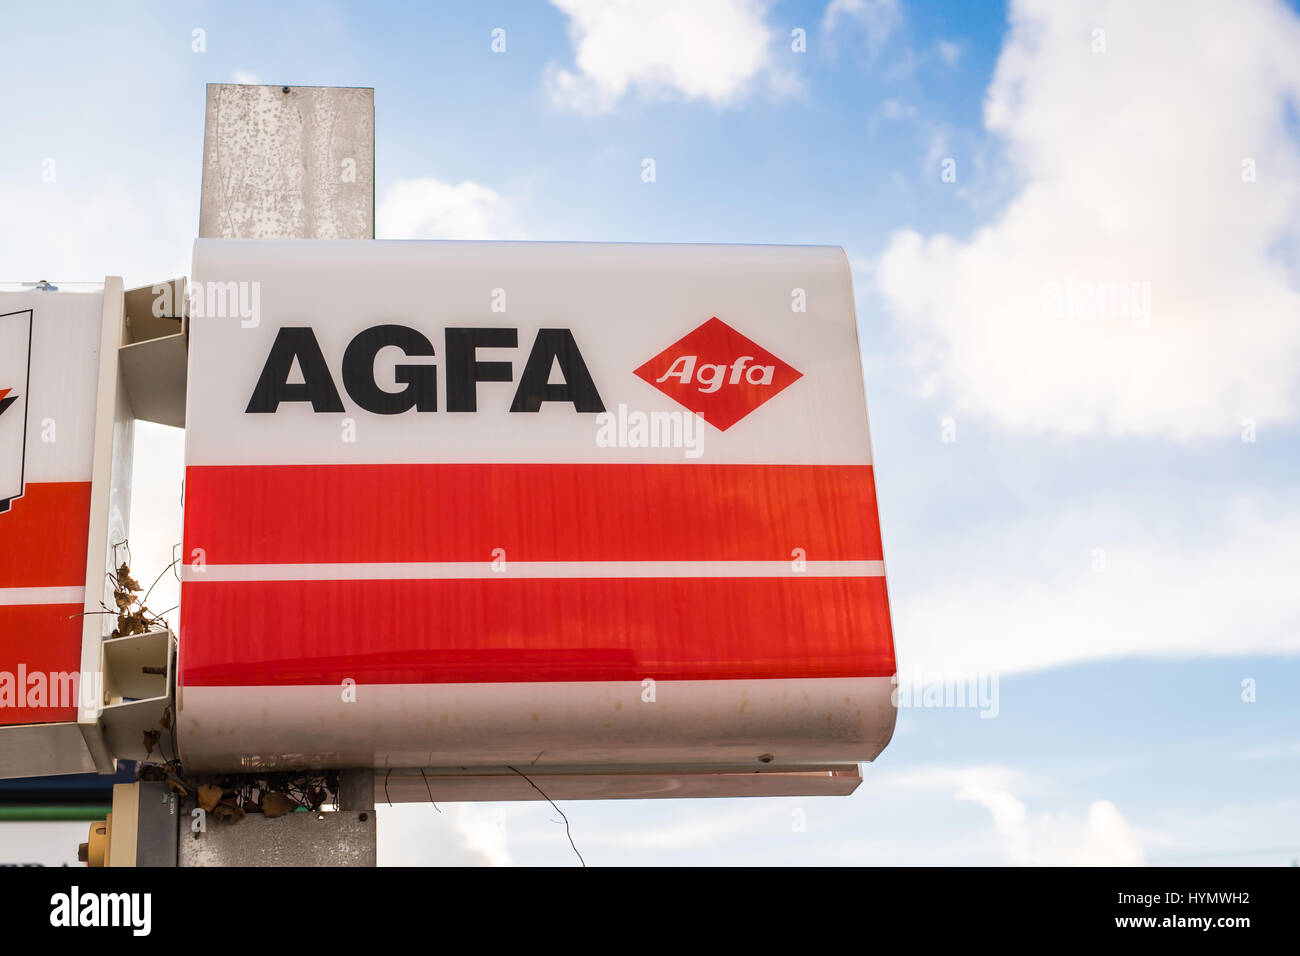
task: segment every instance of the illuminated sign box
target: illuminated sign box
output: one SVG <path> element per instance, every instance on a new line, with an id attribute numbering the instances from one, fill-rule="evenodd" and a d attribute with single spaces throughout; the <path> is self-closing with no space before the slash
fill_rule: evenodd
<path id="1" fill-rule="evenodd" d="M 847 260 L 840 248 L 539 243 L 199 240 L 191 292 L 184 567 L 180 645 L 180 743 L 186 766 L 198 770 L 324 766 L 445 767 L 798 769 L 873 760 L 892 735 L 894 658 L 852 289 Z"/>

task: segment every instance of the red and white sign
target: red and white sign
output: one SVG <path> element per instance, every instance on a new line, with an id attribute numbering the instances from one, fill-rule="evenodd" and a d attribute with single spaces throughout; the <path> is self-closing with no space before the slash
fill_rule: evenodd
<path id="1" fill-rule="evenodd" d="M 0 726 L 76 720 L 76 699 L 66 701 L 51 692 L 51 676 L 80 672 L 90 506 L 98 356 L 103 295 L 29 292 L 0 294 Z"/>
<path id="2" fill-rule="evenodd" d="M 895 666 L 848 260 L 838 248 L 605 244 L 200 240 L 196 246 L 188 392 L 185 554 L 180 643 L 180 744 L 186 764 L 200 770 L 256 766 L 597 766 L 675 763 L 797 766 L 872 759 L 889 739 L 895 714 L 888 695 Z"/>

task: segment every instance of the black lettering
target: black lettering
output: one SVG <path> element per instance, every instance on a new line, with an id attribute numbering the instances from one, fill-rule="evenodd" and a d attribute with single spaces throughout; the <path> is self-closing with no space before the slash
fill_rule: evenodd
<path id="1" fill-rule="evenodd" d="M 308 327 L 282 327 L 278 331 L 267 360 L 246 409 L 246 413 L 275 413 L 280 403 L 310 401 L 315 412 L 343 412 L 344 408 L 313 330 Z M 289 384 L 287 380 L 296 358 L 304 378 L 302 383 Z"/>
<path id="2" fill-rule="evenodd" d="M 343 358 L 342 371 L 344 386 L 350 396 L 361 408 L 372 413 L 388 415 L 401 413 L 413 408 L 421 412 L 437 411 L 437 368 L 430 364 L 400 364 L 395 366 L 394 381 L 408 387 L 398 392 L 390 392 L 379 387 L 374 377 L 374 363 L 379 350 L 393 345 L 409 356 L 432 356 L 436 353 L 429 340 L 416 330 L 400 325 L 380 325 L 363 330 L 350 341 Z"/>
<path id="3" fill-rule="evenodd" d="M 513 368 L 510 362 L 478 362 L 476 348 L 516 348 L 518 339 L 517 329 L 511 328 L 447 328 L 445 332 L 447 376 L 447 409 L 451 412 L 476 412 L 476 385 L 478 381 L 509 382 L 513 377 Z"/>
<path id="4" fill-rule="evenodd" d="M 543 402 L 555 401 L 571 402 L 578 413 L 602 413 L 605 408 L 569 329 L 539 329 L 519 383 L 510 412 L 538 412 Z M 552 366 L 557 362 L 564 380 L 563 384 L 548 384 Z"/>

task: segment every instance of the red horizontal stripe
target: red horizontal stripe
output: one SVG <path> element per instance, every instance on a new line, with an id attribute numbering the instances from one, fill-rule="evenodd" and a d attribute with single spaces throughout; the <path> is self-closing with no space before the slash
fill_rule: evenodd
<path id="1" fill-rule="evenodd" d="M 393 464 L 385 465 L 197 466 L 187 468 L 185 553 L 201 548 L 208 564 L 489 561 L 498 547 L 513 561 L 612 560 L 789 560 L 797 547 L 808 560 L 880 560 L 882 556 L 873 474 L 870 466 L 623 464 Z"/>
<path id="2" fill-rule="evenodd" d="M 0 514 L 0 587 L 52 587 L 81 586 L 85 584 L 91 489 L 91 482 L 27 483 L 22 497 L 13 500 L 9 510 Z"/>
<path id="3" fill-rule="evenodd" d="M 883 578 L 705 578 L 701 579 L 511 579 L 184 583 L 181 640 L 182 683 L 191 686 L 338 684 L 347 677 L 363 683 L 421 683 L 778 678 L 890 676 L 895 671 L 888 605 Z"/>
<path id="4" fill-rule="evenodd" d="M 77 672 L 80 667 L 82 621 L 80 604 L 65 605 L 0 605 L 0 672 L 7 672 L 15 683 L 15 694 L 21 689 L 16 687 L 19 665 L 24 664 L 29 675 L 38 672 L 46 674 L 46 703 L 50 701 L 48 690 L 49 674 L 57 672 Z M 77 707 L 44 707 L 10 706 L 7 698 L 0 697 L 0 726 L 7 725 L 75 720 L 77 716 Z M 22 701 L 26 701 L 26 691 L 24 687 Z"/>

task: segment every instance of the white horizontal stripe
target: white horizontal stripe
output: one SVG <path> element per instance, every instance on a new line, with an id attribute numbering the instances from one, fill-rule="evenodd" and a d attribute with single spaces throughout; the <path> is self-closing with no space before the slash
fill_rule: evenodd
<path id="1" fill-rule="evenodd" d="M 30 587 L 26 588 L 0 588 L 0 606 L 56 604 L 71 604 L 82 605 L 84 600 L 84 587 Z"/>
<path id="2" fill-rule="evenodd" d="M 792 561 L 690 561 L 514 562 L 507 560 L 499 570 L 490 562 L 338 563 L 243 565 L 209 565 L 201 569 L 188 565 L 184 567 L 183 580 L 194 582 L 270 581 L 529 578 L 778 577 L 879 577 L 885 574 L 883 561 L 806 561 L 798 571 Z"/>

